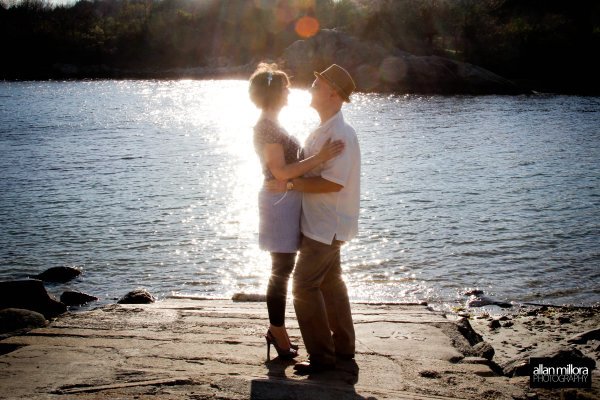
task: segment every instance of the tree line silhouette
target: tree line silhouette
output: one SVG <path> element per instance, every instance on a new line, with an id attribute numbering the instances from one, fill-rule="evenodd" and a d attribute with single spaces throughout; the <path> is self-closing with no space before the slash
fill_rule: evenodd
<path id="1" fill-rule="evenodd" d="M 595 55 L 600 48 L 600 3 L 596 0 L 266 0 L 80 0 L 72 4 L 54 6 L 41 0 L 0 0 L 0 30 L 5 43 L 0 79 L 43 79 L 70 76 L 85 78 L 136 76 L 143 77 L 176 68 L 219 67 L 251 64 L 263 59 L 277 59 L 290 44 L 302 37 L 295 28 L 299 19 L 308 16 L 317 20 L 321 28 L 335 28 L 364 40 L 370 40 L 389 48 L 395 48 L 417 55 L 438 55 L 478 65 L 516 81 L 537 81 L 551 89 L 564 92 L 598 93 L 597 73 L 599 65 Z"/>

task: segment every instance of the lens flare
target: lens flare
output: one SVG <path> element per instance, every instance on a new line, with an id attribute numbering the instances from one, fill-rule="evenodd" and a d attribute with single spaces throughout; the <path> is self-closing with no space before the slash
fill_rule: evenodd
<path id="1" fill-rule="evenodd" d="M 306 38 L 312 37 L 318 32 L 319 28 L 319 23 L 317 19 L 309 16 L 304 16 L 299 19 L 296 23 L 295 28 L 296 33 L 301 37 Z"/>

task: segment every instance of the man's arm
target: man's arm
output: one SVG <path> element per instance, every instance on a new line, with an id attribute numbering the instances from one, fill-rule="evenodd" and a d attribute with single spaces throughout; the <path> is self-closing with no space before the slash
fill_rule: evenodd
<path id="1" fill-rule="evenodd" d="M 297 178 L 290 180 L 293 185 L 292 191 L 294 190 L 305 193 L 320 193 L 339 192 L 343 187 L 343 186 L 328 180 L 321 177 L 311 177 L 309 178 Z"/>
<path id="2" fill-rule="evenodd" d="M 273 179 L 265 182 L 264 186 L 268 191 L 281 193 L 287 190 L 293 190 L 306 193 L 323 193 L 338 192 L 344 187 L 321 177 L 311 177 L 309 178 L 295 178 L 290 181 L 284 181 Z"/>

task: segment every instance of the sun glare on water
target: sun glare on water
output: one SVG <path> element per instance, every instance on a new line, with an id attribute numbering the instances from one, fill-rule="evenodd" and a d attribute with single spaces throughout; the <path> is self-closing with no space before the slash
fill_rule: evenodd
<path id="1" fill-rule="evenodd" d="M 182 91 L 193 106 L 193 112 L 181 110 L 181 119 L 190 118 L 202 138 L 210 140 L 203 157 L 211 157 L 211 162 L 204 161 L 203 165 L 212 165 L 208 171 L 199 171 L 202 181 L 199 186 L 209 192 L 201 194 L 201 198 L 193 208 L 197 210 L 205 210 L 208 205 L 212 211 L 203 220 L 185 221 L 186 225 L 194 225 L 194 231 L 205 232 L 202 237 L 194 241 L 193 256 L 183 262 L 192 263 L 197 272 L 197 281 L 201 286 L 213 263 L 220 266 L 216 277 L 219 288 L 214 296 L 229 298 L 236 292 L 265 294 L 270 272 L 271 259 L 268 252 L 260 250 L 258 246 L 258 196 L 263 180 L 260 162 L 253 145 L 253 128 L 260 116 L 260 110 L 250 101 L 247 91 L 247 81 L 205 81 L 200 84 L 211 88 L 194 91 L 199 83 L 188 81 Z M 283 108 L 279 116 L 280 125 L 303 144 L 306 138 L 319 124 L 318 114 L 310 105 L 310 95 L 307 90 L 291 89 L 287 106 Z M 348 252 L 356 257 L 357 243 L 354 241 L 343 249 L 344 268 L 352 270 L 363 263 L 347 256 Z M 365 297 L 361 286 L 354 285 L 349 281 L 349 291 L 354 296 Z"/>
<path id="2" fill-rule="evenodd" d="M 255 152 L 253 141 L 253 127 L 261 114 L 245 93 L 239 93 L 239 86 L 224 89 L 219 96 L 212 99 L 214 113 L 211 117 L 218 125 L 218 137 L 219 147 L 226 155 L 228 169 L 218 184 L 224 185 L 227 196 L 223 201 L 223 212 L 213 217 L 214 224 L 218 226 L 218 234 L 232 241 L 237 241 L 236 246 L 243 254 L 232 257 L 229 270 L 223 272 L 222 284 L 233 292 L 264 293 L 270 272 L 270 257 L 268 252 L 261 251 L 258 246 L 258 211 L 257 198 L 263 179 L 260 162 Z M 310 96 L 306 90 L 292 89 L 287 104 L 280 114 L 280 122 L 290 134 L 294 135 L 303 143 L 310 130 L 317 126 L 317 113 L 309 107 Z"/>

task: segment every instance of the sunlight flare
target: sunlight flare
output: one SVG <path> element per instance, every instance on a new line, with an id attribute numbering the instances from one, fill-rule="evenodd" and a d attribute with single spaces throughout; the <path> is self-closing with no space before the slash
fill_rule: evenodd
<path id="1" fill-rule="evenodd" d="M 270 262 L 269 253 L 258 249 L 258 193 L 263 179 L 259 160 L 255 152 L 253 141 L 253 127 L 259 117 L 260 113 L 247 96 L 240 96 L 239 91 L 231 90 L 227 86 L 212 100 L 214 104 L 212 119 L 219 121 L 218 140 L 228 160 L 226 174 L 221 181 L 227 188 L 228 198 L 223 200 L 223 211 L 214 218 L 214 223 L 219 225 L 218 235 L 247 243 L 244 252 L 243 262 L 235 262 L 230 271 L 224 274 L 224 279 L 231 283 L 236 281 L 235 276 L 254 276 L 261 277 L 255 281 L 262 283 L 260 287 L 247 287 L 243 285 L 231 284 L 235 291 L 264 293 L 270 270 Z M 292 89 L 288 99 L 288 106 L 283 109 L 280 116 L 280 123 L 302 142 L 317 123 L 317 114 L 309 107 L 310 95 L 306 90 Z M 237 280 L 238 283 L 245 280 Z"/>
<path id="2" fill-rule="evenodd" d="M 297 21 L 295 26 L 295 30 L 298 35 L 303 38 L 309 38 L 317 34 L 319 30 L 320 25 L 317 19 L 309 16 L 304 16 Z"/>

